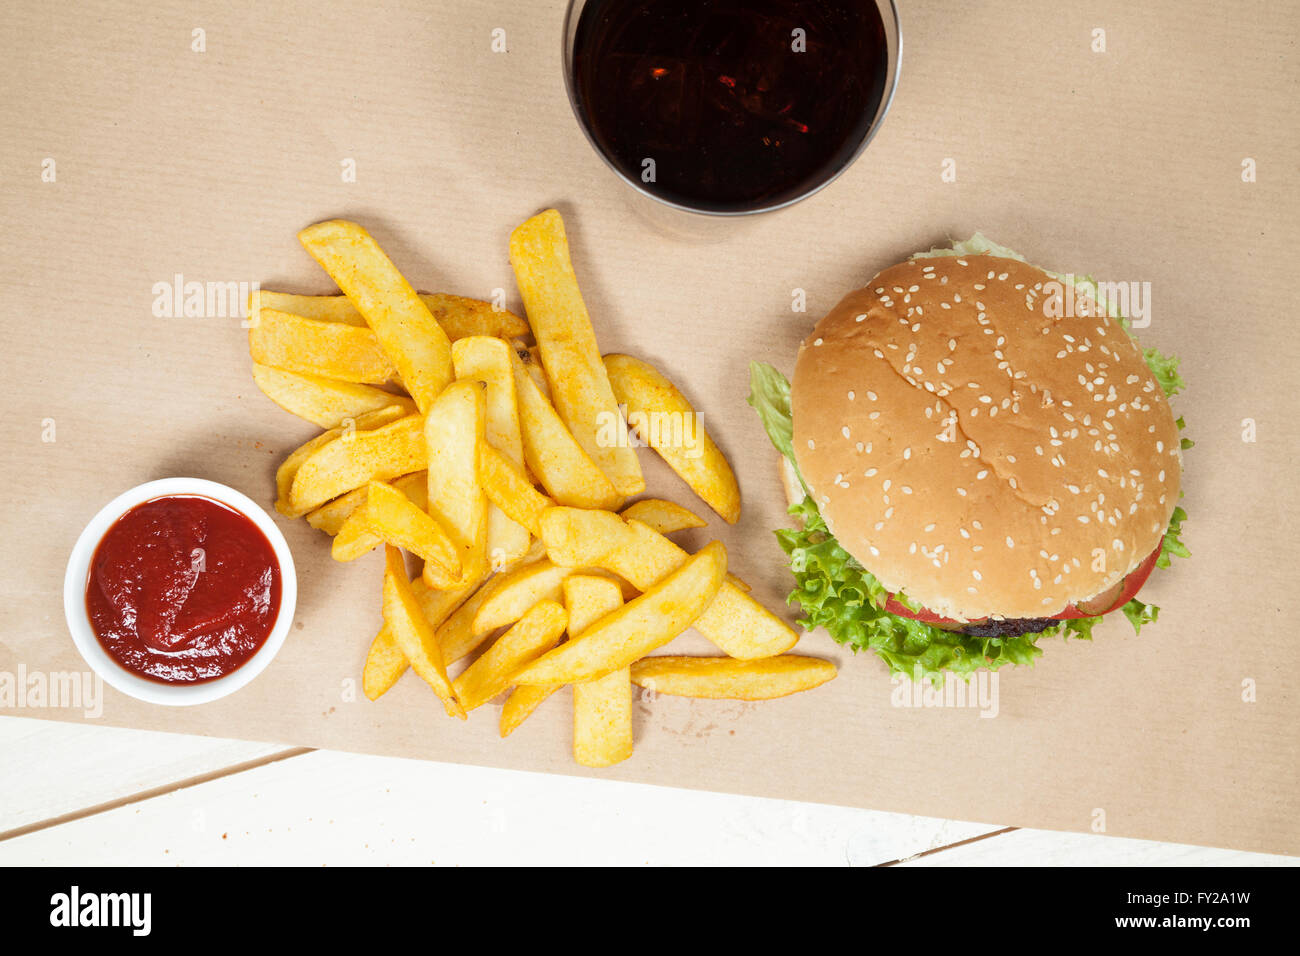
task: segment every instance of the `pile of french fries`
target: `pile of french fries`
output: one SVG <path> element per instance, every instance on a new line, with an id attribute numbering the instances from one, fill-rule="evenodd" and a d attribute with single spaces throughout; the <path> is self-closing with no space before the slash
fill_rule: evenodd
<path id="1" fill-rule="evenodd" d="M 627 355 L 602 355 L 573 271 L 562 218 L 552 209 L 523 222 L 511 236 L 510 255 L 528 320 L 484 302 L 448 295 L 418 295 L 367 231 L 351 221 L 326 221 L 303 229 L 298 238 L 344 294 L 312 297 L 258 290 L 249 303 L 249 336 L 255 382 L 280 407 L 326 430 L 287 456 L 277 472 L 277 509 L 333 536 L 332 557 L 349 562 L 383 546 L 382 626 L 370 645 L 363 672 L 364 693 L 374 701 L 409 669 L 430 686 L 449 715 L 460 717 L 509 691 L 500 715 L 500 735 L 507 736 L 562 685 L 573 686 L 573 752 L 578 763 L 597 768 L 621 762 L 632 753 L 632 686 L 699 698 L 770 699 L 817 686 L 836 676 L 831 662 L 787 653 L 799 639 L 794 629 L 750 597 L 746 585 L 728 572 L 726 550 L 718 540 L 690 555 L 666 536 L 706 522 L 683 506 L 656 497 L 626 503 L 646 490 L 635 446 L 652 446 L 717 515 L 733 524 L 740 516 L 740 495 L 734 472 L 680 391 L 654 367 Z M 717 657 L 648 656 L 692 626 L 723 652 Z M 694 419 L 692 447 L 684 448 L 679 432 L 651 427 L 666 415 Z M 423 561 L 420 576 L 409 578 L 404 550 Z M 477 652 L 477 657 L 454 678 L 448 669 Z M 628 441 L 628 422 L 642 441 Z"/>

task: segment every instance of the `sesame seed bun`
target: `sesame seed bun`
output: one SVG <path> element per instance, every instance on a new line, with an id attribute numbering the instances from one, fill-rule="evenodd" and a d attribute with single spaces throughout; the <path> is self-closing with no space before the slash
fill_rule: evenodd
<path id="1" fill-rule="evenodd" d="M 1181 457 L 1178 429 L 1167 400 L 1131 337 L 1089 300 L 1077 294 L 1072 315 L 1059 317 L 1061 285 L 1043 271 L 1013 259 L 975 255 L 914 260 L 887 269 L 836 305 L 800 347 L 792 389 L 794 454 L 822 515 L 838 541 L 891 591 L 901 591 L 937 614 L 959 619 L 1048 617 L 1111 588 L 1158 547 L 1180 493 Z"/>

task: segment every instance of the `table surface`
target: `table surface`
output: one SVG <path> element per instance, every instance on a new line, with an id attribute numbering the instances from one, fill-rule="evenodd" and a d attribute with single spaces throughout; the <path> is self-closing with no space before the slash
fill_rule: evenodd
<path id="1" fill-rule="evenodd" d="M 19 506 L 9 510 L 4 658 L 53 672 L 77 665 L 56 608 L 65 550 L 102 494 L 184 466 L 238 486 L 270 488 L 271 454 L 307 437 L 249 389 L 242 331 L 206 320 L 144 322 L 154 281 L 168 276 L 253 277 L 300 290 L 325 288 L 291 236 L 311 217 L 339 213 L 366 220 L 421 286 L 468 292 L 510 286 L 505 230 L 543 203 L 567 204 L 586 293 L 607 348 L 671 360 L 701 406 L 728 418 L 727 445 L 747 483 L 744 576 L 777 601 L 788 583 L 767 532 L 784 520 L 770 450 L 742 399 L 747 358 L 788 362 L 807 323 L 790 320 L 790 288 L 808 290 L 810 315 L 829 309 L 847 281 L 927 244 L 980 228 L 1046 262 L 1156 283 L 1162 317 L 1150 341 L 1184 357 L 1198 464 L 1190 491 L 1197 558 L 1161 584 L 1166 612 L 1155 638 L 1103 641 L 1016 676 L 1028 703 L 1008 720 L 962 722 L 936 710 L 903 722 L 882 696 L 855 696 L 865 673 L 753 714 L 723 757 L 663 734 L 640 748 L 661 781 L 721 786 L 714 764 L 750 788 L 790 793 L 798 775 L 763 774 L 752 747 L 784 719 L 841 718 L 823 764 L 858 754 L 853 776 L 807 778 L 801 793 L 946 814 L 1007 806 L 1007 816 L 1053 826 L 1081 806 L 1121 808 L 1112 825 L 1150 833 L 1170 818 L 1199 834 L 1214 825 L 1254 841 L 1294 836 L 1294 697 L 1285 624 L 1295 617 L 1288 565 L 1259 557 L 1287 552 L 1296 508 L 1272 493 L 1296 439 L 1292 394 L 1275 386 L 1295 363 L 1296 338 L 1275 331 L 1289 264 L 1282 241 L 1295 223 L 1294 18 L 1258 2 L 1223 11 L 1209 4 L 989 5 L 907 4 L 908 76 L 872 152 L 832 189 L 708 252 L 629 224 L 623 190 L 577 135 L 558 77 L 560 0 L 537 6 L 491 0 L 328 5 L 226 3 L 196 14 L 173 0 L 152 4 L 147 18 L 125 0 L 98 0 L 91 12 L 34 4 L 6 20 L 9 136 L 0 143 L 0 258 L 16 276 L 0 283 L 0 312 L 21 317 L 41 292 L 42 335 L 7 320 L 10 412 L 0 425 Z M 0 718 L 0 863 L 835 863 L 1293 863 L 1296 859 L 552 775 L 10 717 Z M 316 577 L 315 589 L 355 589 L 303 604 L 305 634 L 327 634 L 342 614 L 352 643 L 291 646 L 276 664 L 309 691 L 284 708 L 276 683 L 255 685 L 225 707 L 131 718 L 146 726 L 351 746 L 400 746 L 390 729 L 367 736 L 361 710 L 315 706 L 356 663 L 376 617 L 374 580 Z M 439 756 L 507 760 L 487 722 L 439 745 Z M 747 348 L 647 348 L 637 321 L 656 316 L 656 341 L 729 341 L 732 315 L 746 315 Z M 542 734 L 507 759 L 568 768 L 564 736 Z M 1236 600 L 1236 641 L 1206 620 L 1200 599 L 1210 586 Z M 1203 303 L 1205 283 L 1233 290 L 1234 349 L 1219 347 L 1221 315 Z M 414 754 L 426 713 L 388 699 L 385 712 L 406 729 L 400 747 Z M 913 740 L 934 750 L 890 779 L 874 768 Z M 176 373 L 173 338 L 182 332 L 205 388 Z M 1236 425 L 1245 413 L 1273 428 L 1267 441 L 1244 447 Z M 35 442 L 33 424 L 57 413 L 60 442 Z M 496 56 L 481 39 L 508 24 L 511 55 Z M 916 782 L 949 796 L 960 778 L 966 800 L 938 806 Z M 36 178 L 43 157 L 59 157 L 57 188 Z M 798 766 L 802 738 L 785 737 L 783 767 Z M 360 180 L 340 181 L 340 156 L 359 160 Z M 1241 711 L 1243 675 L 1266 691 Z M 1259 161 L 1260 183 L 1242 182 L 1242 156 Z M 213 45 L 199 57 L 189 40 L 200 24 Z M 721 267 L 725 261 L 775 263 L 762 272 Z M 1102 25 L 1112 45 L 1103 57 L 1089 43 Z M 963 178 L 944 184 L 940 164 L 955 161 Z M 1199 62 L 1232 63 L 1232 70 L 1187 70 Z"/>
<path id="2" fill-rule="evenodd" d="M 642 865 L 1300 865 L 1297 858 L 1094 835 L 1014 828 L 815 804 L 209 738 L 5 717 L 0 720 L 0 751 L 6 771 L 0 783 L 0 865 L 492 865 L 515 864 Z"/>

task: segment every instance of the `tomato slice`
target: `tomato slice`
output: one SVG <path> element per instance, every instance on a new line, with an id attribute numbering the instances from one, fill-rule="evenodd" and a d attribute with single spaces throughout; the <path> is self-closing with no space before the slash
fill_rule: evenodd
<path id="1" fill-rule="evenodd" d="M 1142 563 L 1125 577 L 1117 587 L 1110 590 L 1116 594 L 1104 610 L 1082 610 L 1072 603 L 1063 611 L 1049 618 L 1053 620 L 1065 620 L 1104 615 L 1120 608 L 1135 596 L 1145 584 L 1156 564 L 1161 548 L 1157 547 Z M 958 628 L 968 623 L 945 617 L 927 609 L 913 611 L 898 601 L 890 593 L 884 609 L 893 614 L 947 629 Z M 1088 601 L 1081 604 L 1092 604 Z"/>

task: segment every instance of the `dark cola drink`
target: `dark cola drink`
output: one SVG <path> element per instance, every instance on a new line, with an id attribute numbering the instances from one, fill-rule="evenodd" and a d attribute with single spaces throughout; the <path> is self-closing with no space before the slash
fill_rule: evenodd
<path id="1" fill-rule="evenodd" d="M 887 56 L 885 29 L 875 2 L 844 0 L 593 0 L 581 10 L 574 35 L 572 58 L 574 103 L 596 144 L 618 170 L 658 198 L 690 208 L 718 212 L 740 212 L 779 205 L 810 192 L 850 162 L 870 128 L 886 88 Z"/>

